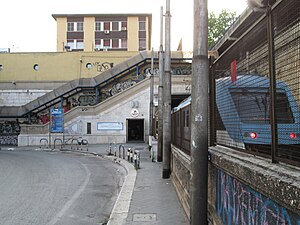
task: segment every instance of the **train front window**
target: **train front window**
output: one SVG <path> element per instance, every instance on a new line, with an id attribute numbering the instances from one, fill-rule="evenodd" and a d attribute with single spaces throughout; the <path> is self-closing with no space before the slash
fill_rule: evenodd
<path id="1" fill-rule="evenodd" d="M 270 124 L 270 98 L 268 92 L 258 91 L 254 91 L 250 89 L 236 89 L 233 91 L 231 91 L 231 95 L 240 118 L 243 123 L 260 124 Z M 295 123 L 293 118 L 291 109 L 286 94 L 283 92 L 276 92 L 276 106 L 277 108 L 276 113 L 277 119 L 277 123 Z"/>

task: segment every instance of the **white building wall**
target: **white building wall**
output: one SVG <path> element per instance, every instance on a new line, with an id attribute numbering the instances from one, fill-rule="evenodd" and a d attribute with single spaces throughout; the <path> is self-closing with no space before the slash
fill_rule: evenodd
<path id="1" fill-rule="evenodd" d="M 47 93 L 52 90 L 0 90 L 0 106 L 19 106 L 24 105 L 28 103 Z"/>

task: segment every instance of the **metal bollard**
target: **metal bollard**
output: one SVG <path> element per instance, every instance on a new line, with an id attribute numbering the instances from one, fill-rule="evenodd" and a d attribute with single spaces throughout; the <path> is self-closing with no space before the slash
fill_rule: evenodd
<path id="1" fill-rule="evenodd" d="M 127 151 L 127 156 L 129 162 L 130 160 L 130 154 L 131 148 L 128 148 Z"/>
<path id="2" fill-rule="evenodd" d="M 131 148 L 130 155 L 130 162 L 133 163 L 133 150 Z"/>
<path id="3" fill-rule="evenodd" d="M 125 159 L 125 147 L 123 145 L 119 145 L 119 158 L 121 158 Z"/>
<path id="4" fill-rule="evenodd" d="M 115 142 L 114 145 L 114 156 L 117 156 L 117 146 Z"/>
<path id="5" fill-rule="evenodd" d="M 134 152 L 134 165 L 135 169 L 139 169 L 140 167 L 140 152 L 136 150 Z"/>

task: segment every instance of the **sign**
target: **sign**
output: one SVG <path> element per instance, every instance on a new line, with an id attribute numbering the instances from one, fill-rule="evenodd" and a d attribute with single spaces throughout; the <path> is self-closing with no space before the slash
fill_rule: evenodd
<path id="1" fill-rule="evenodd" d="M 133 108 L 131 111 L 131 116 L 134 117 L 138 117 L 139 116 L 139 112 L 138 109 Z"/>
<path id="2" fill-rule="evenodd" d="M 50 132 L 57 133 L 63 133 L 64 131 L 64 113 L 63 108 L 51 108 L 50 111 Z"/>
<path id="3" fill-rule="evenodd" d="M 107 130 L 116 131 L 123 130 L 123 123 L 121 122 L 98 122 L 97 125 L 97 130 Z"/>

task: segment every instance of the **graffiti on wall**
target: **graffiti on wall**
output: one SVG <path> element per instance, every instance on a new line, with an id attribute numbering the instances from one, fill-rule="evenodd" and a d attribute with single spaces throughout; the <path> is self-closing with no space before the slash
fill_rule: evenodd
<path id="1" fill-rule="evenodd" d="M 99 72 L 103 72 L 109 70 L 111 68 L 113 68 L 114 63 L 104 62 L 105 63 L 98 62 L 94 62 L 93 65 L 97 67 L 97 71 Z"/>
<path id="2" fill-rule="evenodd" d="M 0 123 L 0 145 L 17 145 L 18 139 L 18 135 L 20 132 L 20 127 L 18 122 L 16 121 L 10 121 L 8 122 Z"/>
<path id="3" fill-rule="evenodd" d="M 81 95 L 77 98 L 73 97 L 71 100 L 72 107 L 81 106 L 86 106 L 90 105 L 91 106 L 96 104 L 97 103 L 96 96 L 92 94 L 85 94 Z"/>
<path id="4" fill-rule="evenodd" d="M 226 225 L 265 225 L 269 224 L 288 225 L 300 225 L 300 216 L 281 206 L 267 197 L 240 182 L 222 171 L 218 170 L 217 183 L 217 196 L 216 205 L 218 214 L 222 220 L 222 223 Z"/>
<path id="5" fill-rule="evenodd" d="M 191 75 L 192 73 L 192 69 L 190 65 L 188 66 L 180 66 L 171 68 L 171 74 L 174 75 Z M 143 70 L 143 74 L 146 76 L 150 76 L 151 74 L 151 67 L 148 67 Z M 154 68 L 153 71 L 154 75 L 159 75 L 159 68 Z"/>
<path id="6" fill-rule="evenodd" d="M 105 99 L 123 91 L 137 83 L 136 81 L 129 78 L 129 79 L 122 81 L 114 83 L 111 87 L 111 88 L 106 89 L 102 89 L 102 98 Z"/>

